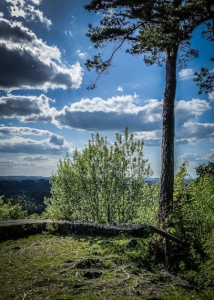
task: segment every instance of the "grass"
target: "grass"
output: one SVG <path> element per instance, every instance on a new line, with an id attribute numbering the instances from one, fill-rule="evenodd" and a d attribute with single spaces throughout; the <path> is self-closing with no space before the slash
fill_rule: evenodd
<path id="1" fill-rule="evenodd" d="M 148 240 L 136 239 L 137 243 L 134 247 L 130 246 L 130 238 L 122 236 L 109 239 L 100 237 L 89 237 L 67 236 L 65 237 L 46 234 L 32 236 L 15 240 L 6 241 L 0 244 L 0 300 L 18 299 L 22 300 L 53 299 L 95 300 L 112 299 L 118 300 L 135 299 L 187 300 L 194 299 L 198 300 L 203 299 L 214 299 L 214 298 L 204 298 L 200 296 L 193 290 L 189 290 L 188 284 L 178 277 L 172 275 L 165 271 L 161 270 L 161 266 L 155 266 L 148 244 Z"/>

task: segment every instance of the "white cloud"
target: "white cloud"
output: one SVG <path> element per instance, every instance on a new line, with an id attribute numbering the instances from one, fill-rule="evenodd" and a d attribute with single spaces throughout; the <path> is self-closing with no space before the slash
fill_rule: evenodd
<path id="1" fill-rule="evenodd" d="M 39 129 L 35 128 L 27 127 L 19 127 L 5 126 L 1 126 L 0 129 L 0 136 L 33 136 L 31 135 L 40 136 L 53 134 L 50 131 L 46 130 Z"/>
<path id="2" fill-rule="evenodd" d="M 69 106 L 65 106 L 62 110 L 57 112 L 53 121 L 55 125 L 59 127 L 76 128 L 86 130 L 93 130 L 100 131 L 105 130 L 122 131 L 127 124 L 130 131 L 135 132 L 136 136 L 143 138 L 147 144 L 154 145 L 159 145 L 161 137 L 161 128 L 162 102 L 155 99 L 148 100 L 145 104 L 137 107 L 135 97 L 131 95 L 123 95 L 109 98 L 107 100 L 97 97 L 91 99 L 87 98 L 74 103 Z M 176 117 L 175 144 L 194 144 L 201 140 L 205 139 L 214 140 L 214 124 L 210 123 L 205 124 L 198 122 L 198 119 L 203 113 L 211 108 L 209 103 L 204 100 L 194 99 L 190 101 L 181 100 L 176 102 Z"/>
<path id="3" fill-rule="evenodd" d="M 63 107 L 62 110 L 58 110 L 54 107 L 50 107 L 50 103 L 54 104 L 54 100 L 47 98 L 44 94 L 38 97 L 32 96 L 19 96 L 10 95 L 0 98 L 0 116 L 5 119 L 16 118 L 22 122 L 35 122 L 37 121 L 50 122 L 61 128 L 65 127 L 93 131 L 123 131 L 125 126 L 129 125 L 129 130 L 135 133 L 136 138 L 140 138 L 144 139 L 147 145 L 155 146 L 160 145 L 161 135 L 162 102 L 155 99 L 151 99 L 144 102 L 140 100 L 136 102 L 135 95 L 124 95 L 112 97 L 105 100 L 101 98 L 97 97 L 91 99 L 87 98 L 83 98 L 79 101 Z M 197 122 L 200 116 L 211 108 L 209 103 L 204 100 L 194 99 L 190 101 L 178 100 L 175 105 L 176 113 L 176 117 L 175 144 L 195 144 L 204 139 L 214 140 L 214 123 L 203 123 Z M 16 128 L 0 126 L 0 135 L 45 135 L 49 136 L 51 142 L 57 145 L 62 144 L 62 138 L 57 136 L 51 137 L 51 133 L 47 131 L 42 131 L 25 127 Z"/>
<path id="4" fill-rule="evenodd" d="M 214 123 L 200 123 L 189 120 L 190 121 L 184 123 L 182 127 L 176 132 L 175 140 L 176 144 L 195 144 L 202 140 L 208 139 L 209 140 L 213 141 L 214 139 Z"/>
<path id="5" fill-rule="evenodd" d="M 35 20 L 37 19 L 42 23 L 46 24 L 47 27 L 51 26 L 52 24 L 51 20 L 47 18 L 42 14 L 44 13 L 39 10 L 34 8 L 34 6 L 30 5 L 29 4 L 26 8 L 26 13 L 30 18 L 31 20 Z"/>
<path id="6" fill-rule="evenodd" d="M 134 132 L 134 136 L 137 140 L 138 139 L 144 140 L 146 146 L 160 146 L 161 140 L 161 130 L 155 130 L 153 131 L 148 131 Z"/>
<path id="7" fill-rule="evenodd" d="M 208 153 L 203 157 L 201 155 L 197 154 L 190 153 L 186 153 L 180 156 L 180 157 L 183 161 L 187 161 L 204 162 L 213 161 L 214 159 L 214 149 L 209 149 L 210 152 Z"/>
<path id="8" fill-rule="evenodd" d="M 201 155 L 190 153 L 186 153 L 180 156 L 180 158 L 184 161 L 202 161 L 204 160 L 203 157 L 199 156 Z"/>
<path id="9" fill-rule="evenodd" d="M 181 114 L 183 114 L 185 111 L 188 112 L 188 116 L 190 117 L 190 115 L 195 116 L 199 116 L 203 114 L 206 111 L 210 109 L 211 109 L 210 105 L 206 100 L 194 99 L 194 97 L 191 101 L 187 101 L 183 100 L 176 101 L 175 105 L 175 109 L 176 113 Z"/>
<path id="10" fill-rule="evenodd" d="M 141 136 L 147 143 L 154 145 L 159 145 L 161 136 L 160 133 L 161 128 L 162 102 L 155 99 L 150 99 L 143 105 L 139 98 L 141 106 L 137 105 L 135 97 L 131 95 L 124 95 L 108 98 L 107 100 L 97 97 L 91 99 L 87 98 L 74 103 L 69 106 L 66 105 L 62 110 L 57 112 L 53 121 L 54 124 L 59 127 L 75 128 L 87 130 L 94 130 L 99 131 L 106 130 L 123 131 L 124 128 L 128 123 L 130 131 L 135 132 L 136 137 Z M 190 101 L 181 100 L 176 102 L 175 110 L 176 114 L 176 137 L 175 141 L 177 144 L 196 143 L 200 140 L 205 139 L 213 139 L 214 125 L 209 123 L 207 124 L 199 123 L 198 119 L 203 113 L 211 108 L 209 103 L 204 100 L 194 99 Z"/>
<path id="11" fill-rule="evenodd" d="M 65 107 L 55 115 L 54 123 L 60 127 L 76 128 L 90 130 L 123 130 L 126 125 L 129 125 L 130 130 L 135 131 L 143 131 L 159 129 L 160 125 L 162 105 L 158 100 L 154 99 L 149 100 L 147 104 L 142 107 L 136 106 L 134 102 L 135 98 L 130 95 L 125 95 L 123 96 L 117 96 L 104 100 L 98 97 L 91 99 L 83 99 L 70 105 Z"/>
<path id="12" fill-rule="evenodd" d="M 50 107 L 50 103 L 55 101 L 51 99 L 42 94 L 38 97 L 34 96 L 16 96 L 11 94 L 7 96 L 0 97 L 0 118 L 16 118 L 23 122 L 47 121 L 51 121 L 53 117 L 56 113 L 56 109 Z"/>
<path id="13" fill-rule="evenodd" d="M 29 0 L 32 2 L 37 5 L 41 5 L 39 4 L 43 1 L 41 0 Z"/>
<path id="14" fill-rule="evenodd" d="M 0 152 L 9 153 L 19 153 L 42 154 L 52 154 L 57 155 L 63 153 L 63 154 L 71 150 L 70 145 L 66 141 L 63 136 L 61 136 L 49 131 L 35 128 L 27 127 L 15 127 L 5 126 L 0 128 L 0 136 L 2 137 L 1 142 L 0 148 Z M 37 138 L 41 136 L 46 136 L 46 138 L 42 140 Z M 36 136 L 36 139 L 32 139 L 32 135 L 33 136 Z M 31 137 L 31 138 L 26 138 L 26 136 Z"/>
<path id="15" fill-rule="evenodd" d="M 51 142 L 51 138 L 49 139 L 39 140 L 35 140 L 28 138 L 24 139 L 26 138 L 15 136 L 17 137 L 13 137 L 10 139 L 5 139 L 1 140 L 0 148 L 0 152 L 5 153 L 20 153 L 39 154 L 60 155 L 65 155 L 67 151 L 68 152 L 69 148 L 66 142 L 64 141 L 63 145 L 59 145 Z"/>
<path id="16" fill-rule="evenodd" d="M 78 62 L 70 66 L 65 66 L 61 60 L 61 54 L 59 50 L 56 46 L 49 46 L 40 39 L 31 31 L 27 28 L 16 22 L 12 22 L 1 18 L 0 21 L 0 25 L 2 29 L 0 33 L 0 38 L 1 42 L 0 47 L 0 57 L 5 57 L 0 62 L 0 69 L 4 71 L 4 75 L 0 80 L 0 88 L 5 90 L 26 89 L 38 89 L 43 90 L 59 88 L 65 89 L 72 88 L 78 89 L 82 82 L 83 70 Z"/>
<path id="17" fill-rule="evenodd" d="M 76 52 L 81 59 L 85 59 L 87 56 L 88 55 L 87 52 L 81 52 L 81 50 L 77 50 Z"/>
<path id="18" fill-rule="evenodd" d="M 25 18 L 26 16 L 26 12 L 22 9 L 21 9 L 16 6 L 11 6 L 10 9 L 10 13 L 12 17 L 17 17 L 15 18 L 21 17 Z"/>
<path id="19" fill-rule="evenodd" d="M 120 86 L 119 85 L 117 90 L 123 93 L 123 88 Z"/>
<path id="20" fill-rule="evenodd" d="M 192 79 L 194 75 L 194 73 L 193 69 L 184 69 L 182 70 L 178 73 L 178 75 L 180 80 L 185 80 Z"/>
<path id="21" fill-rule="evenodd" d="M 89 130 L 123 130 L 125 125 L 129 124 L 130 130 L 135 131 L 145 131 L 158 130 L 161 128 L 162 102 L 155 99 L 151 99 L 144 103 L 134 95 L 124 95 L 108 98 L 107 100 L 97 97 L 91 99 L 85 98 L 68 106 L 67 105 L 60 111 L 56 112 L 54 123 L 60 127 L 68 127 Z M 206 111 L 211 109 L 210 104 L 204 100 L 194 99 L 190 101 L 183 101 L 185 100 L 176 101 L 175 107 L 176 119 L 176 128 L 181 128 L 186 121 L 196 122 L 201 115 Z"/>
<path id="22" fill-rule="evenodd" d="M 34 7 L 32 4 L 36 5 L 40 5 L 41 1 L 42 0 L 6 0 L 6 2 L 10 3 L 10 6 L 8 7 L 11 17 L 19 18 L 20 17 L 24 18 L 25 20 L 29 20 L 34 21 L 32 20 L 38 21 L 38 20 L 42 23 L 43 23 L 48 27 L 53 24 L 52 23 L 51 20 L 44 16 L 42 11 L 39 10 L 34 8 Z M 30 2 L 32 3 L 30 4 L 27 3 Z"/>
<path id="23" fill-rule="evenodd" d="M 69 30 L 65 30 L 64 32 L 66 36 L 68 36 L 72 37 L 73 35 L 71 31 Z"/>
<path id="24" fill-rule="evenodd" d="M 200 116 L 203 115 L 204 112 L 210 110 L 211 108 L 210 104 L 207 101 L 198 99 L 193 99 L 190 101 L 181 100 L 175 102 L 175 118 L 176 126 L 178 127 L 182 127 L 182 125 L 186 122 L 190 120 L 193 121 L 197 121 Z"/>
<path id="25" fill-rule="evenodd" d="M 56 134 L 47 130 L 40 129 L 28 127 L 21 127 L 3 126 L 5 127 L 0 127 L 0 136 L 4 136 L 2 137 L 9 136 L 13 136 L 17 137 L 24 136 L 43 136 L 45 135 L 49 137 L 48 139 L 49 143 L 58 146 L 64 146 L 68 147 L 68 143 L 64 140 L 64 137 Z"/>

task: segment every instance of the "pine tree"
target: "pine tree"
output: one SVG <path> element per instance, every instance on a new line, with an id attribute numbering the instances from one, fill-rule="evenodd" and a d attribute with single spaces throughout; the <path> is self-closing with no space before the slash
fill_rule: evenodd
<path id="1" fill-rule="evenodd" d="M 193 58 L 198 56 L 198 51 L 191 48 L 190 41 L 194 30 L 203 23 L 204 29 L 201 35 L 209 40 L 213 40 L 213 32 L 212 21 L 214 18 L 214 9 L 213 0 L 145 0 L 92 0 L 85 8 L 90 12 L 100 13 L 101 18 L 100 25 L 95 27 L 90 23 L 87 35 L 94 44 L 95 48 L 100 48 L 101 52 L 94 56 L 92 60 L 87 60 L 86 65 L 89 71 L 94 68 L 98 74 L 97 80 L 89 88 L 94 88 L 99 77 L 103 74 L 107 73 L 112 64 L 115 52 L 123 46 L 127 46 L 127 52 L 133 55 L 143 54 L 144 58 L 144 62 L 148 65 L 156 64 L 161 65 L 165 64 L 166 69 L 165 78 L 165 86 L 163 100 L 162 125 L 161 166 L 159 207 L 158 218 L 158 225 L 167 230 L 169 214 L 172 210 L 174 171 L 174 104 L 176 89 L 176 69 L 178 65 L 183 67 L 187 65 L 188 61 Z M 105 61 L 103 50 L 109 42 L 115 43 L 111 56 Z"/>

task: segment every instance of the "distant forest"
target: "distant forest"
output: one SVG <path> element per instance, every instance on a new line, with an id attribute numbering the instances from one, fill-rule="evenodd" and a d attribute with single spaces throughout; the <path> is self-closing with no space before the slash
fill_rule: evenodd
<path id="1" fill-rule="evenodd" d="M 24 210 L 27 210 L 28 214 L 40 214 L 44 211 L 45 207 L 44 202 L 44 198 L 51 198 L 50 189 L 50 184 L 48 178 L 34 177 L 26 177 L 0 177 L 0 196 L 4 195 L 3 199 L 6 203 L 10 201 L 13 205 L 18 203 L 22 206 Z"/>

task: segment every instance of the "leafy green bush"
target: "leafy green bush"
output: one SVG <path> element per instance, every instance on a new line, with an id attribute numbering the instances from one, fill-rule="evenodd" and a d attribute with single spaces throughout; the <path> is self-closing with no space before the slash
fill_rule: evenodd
<path id="1" fill-rule="evenodd" d="M 199 165 L 196 169 L 197 178 L 187 183 L 184 178 L 188 176 L 187 169 L 188 163 L 183 163 L 175 179 L 175 184 L 173 204 L 173 212 L 171 216 L 171 232 L 188 242 L 191 246 L 190 251 L 186 253 L 186 257 L 180 264 L 181 273 L 188 279 L 196 283 L 200 287 L 214 287 L 214 217 L 214 163 L 209 163 L 206 165 Z"/>
<path id="2" fill-rule="evenodd" d="M 19 219 L 23 219 L 27 217 L 27 212 L 23 210 L 22 206 L 21 206 L 18 204 L 14 204 L 14 206 L 11 202 L 5 203 L 4 204 L 3 197 L 4 196 L 0 196 L 0 220 L 10 220 Z"/>
<path id="3" fill-rule="evenodd" d="M 121 222 L 141 221 L 149 214 L 148 209 L 155 207 L 152 212 L 152 216 L 149 217 L 151 222 L 155 218 L 157 202 L 157 198 L 156 185 L 150 189 L 144 178 L 151 176 L 152 172 L 147 160 L 143 156 L 143 141 L 135 141 L 133 135 L 128 132 L 128 128 L 126 126 L 123 136 L 117 133 L 115 143 L 110 145 L 107 138 L 100 137 L 99 134 L 94 135 L 82 152 L 75 150 L 71 160 L 67 155 L 64 160 L 60 160 L 56 174 L 52 175 L 50 180 L 52 197 L 46 201 L 47 206 L 46 215 L 51 218 L 62 219 L 84 220 L 89 221 L 110 222 L 114 221 Z"/>
<path id="4" fill-rule="evenodd" d="M 188 162 L 182 164 L 180 171 L 176 175 L 174 188 L 173 211 L 171 215 L 172 225 L 172 231 L 177 235 L 188 242 L 196 244 L 201 242 L 205 237 L 211 233 L 214 228 L 214 175 L 204 172 L 200 173 L 198 177 L 194 180 L 192 180 L 188 184 L 185 179 L 188 175 L 187 170 Z M 201 169 L 200 165 L 197 169 Z"/>

